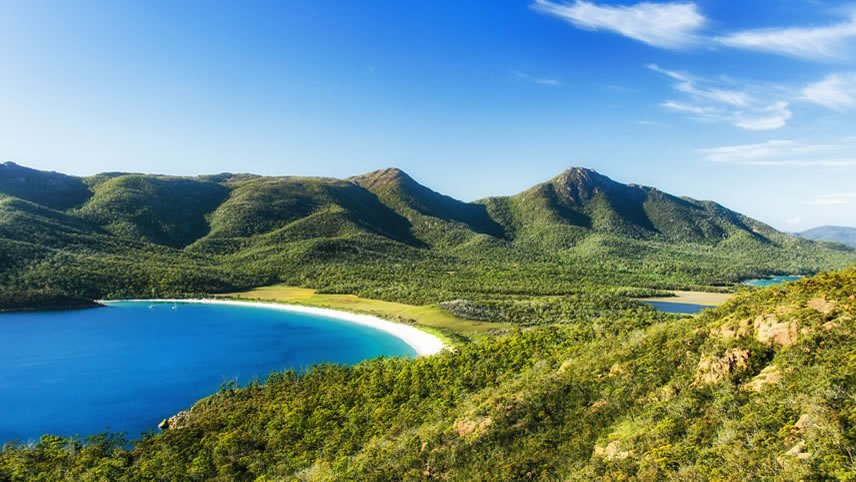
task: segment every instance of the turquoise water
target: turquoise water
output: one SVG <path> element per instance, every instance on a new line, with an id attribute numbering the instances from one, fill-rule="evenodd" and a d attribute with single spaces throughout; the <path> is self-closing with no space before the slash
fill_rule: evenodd
<path id="1" fill-rule="evenodd" d="M 752 279 L 743 281 L 743 284 L 755 287 L 765 287 L 798 280 L 801 279 L 801 276 L 777 276 L 763 279 Z"/>
<path id="2" fill-rule="evenodd" d="M 191 406 L 195 401 L 217 391 L 223 382 L 236 379 L 242 385 L 256 378 L 263 380 L 271 372 L 289 368 L 302 369 L 323 362 L 350 364 L 382 355 L 415 356 L 414 350 L 398 338 L 372 328 L 322 316 L 294 313 L 261 307 L 202 304 L 153 304 L 145 302 L 120 302 L 104 308 L 70 311 L 0 314 L 0 443 L 15 439 L 23 441 L 34 440 L 44 433 L 84 436 L 104 431 L 125 432 L 133 439 L 145 431 L 156 430 L 159 421 Z"/>
<path id="3" fill-rule="evenodd" d="M 690 314 L 695 314 L 707 308 L 712 308 L 713 306 L 685 303 L 653 301 L 646 301 L 644 302 L 652 306 L 657 310 L 669 313 Z"/>

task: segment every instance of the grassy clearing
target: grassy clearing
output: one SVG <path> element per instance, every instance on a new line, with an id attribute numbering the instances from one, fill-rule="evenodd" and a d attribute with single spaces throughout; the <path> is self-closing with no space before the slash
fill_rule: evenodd
<path id="1" fill-rule="evenodd" d="M 332 294 L 318 294 L 316 290 L 283 285 L 273 285 L 242 292 L 222 294 L 217 296 L 229 298 L 258 301 L 268 301 L 326 308 L 369 314 L 396 321 L 412 323 L 420 328 L 442 336 L 449 342 L 462 339 L 467 339 L 510 330 L 512 325 L 505 323 L 497 323 L 469 320 L 458 317 L 435 305 L 427 305 L 419 306 L 365 298 L 354 295 Z"/>

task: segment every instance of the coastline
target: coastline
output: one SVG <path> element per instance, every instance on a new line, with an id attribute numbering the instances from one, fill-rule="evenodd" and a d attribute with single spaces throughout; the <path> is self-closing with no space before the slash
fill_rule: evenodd
<path id="1" fill-rule="evenodd" d="M 97 300 L 97 302 L 107 305 L 118 302 L 182 303 L 215 304 L 263 308 L 298 313 L 322 316 L 370 327 L 399 338 L 416 351 L 418 357 L 434 355 L 449 347 L 439 337 L 412 326 L 383 319 L 376 316 L 355 313 L 346 311 L 290 304 L 262 302 L 210 299 L 177 299 L 133 299 Z"/>

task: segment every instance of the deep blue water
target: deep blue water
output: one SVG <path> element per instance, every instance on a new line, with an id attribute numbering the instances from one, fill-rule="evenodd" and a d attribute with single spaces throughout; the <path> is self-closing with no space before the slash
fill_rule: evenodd
<path id="1" fill-rule="evenodd" d="M 752 279 L 743 281 L 743 284 L 755 287 L 765 287 L 798 280 L 802 278 L 799 276 L 776 276 L 768 278 L 760 279 Z"/>
<path id="2" fill-rule="evenodd" d="M 713 306 L 685 303 L 658 301 L 646 301 L 644 302 L 651 305 L 655 308 L 660 311 L 671 313 L 690 314 L 695 314 L 707 308 L 712 308 Z"/>
<path id="3" fill-rule="evenodd" d="M 262 382 L 270 372 L 289 368 L 302 369 L 321 362 L 351 364 L 381 355 L 412 356 L 416 354 L 409 345 L 389 334 L 368 327 L 330 318 L 256 307 L 203 304 L 155 304 L 153 308 L 146 302 L 121 302 L 104 308 L 70 311 L 0 314 L 0 443 L 15 439 L 23 441 L 36 440 L 42 433 L 85 436 L 103 431 L 126 432 L 133 439 L 145 431 L 156 430 L 159 421 L 191 406 L 197 400 L 217 391 L 223 382 L 236 379 L 242 385 L 258 377 Z"/>

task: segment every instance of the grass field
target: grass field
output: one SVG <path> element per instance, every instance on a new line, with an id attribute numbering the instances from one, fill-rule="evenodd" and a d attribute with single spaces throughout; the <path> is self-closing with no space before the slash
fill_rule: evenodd
<path id="1" fill-rule="evenodd" d="M 466 339 L 510 330 L 512 325 L 505 323 L 497 323 L 469 320 L 458 317 L 435 305 L 419 306 L 364 298 L 354 295 L 332 294 L 318 294 L 316 290 L 282 285 L 273 285 L 242 292 L 223 294 L 219 297 L 258 301 L 265 301 L 327 308 L 374 315 L 390 320 L 411 323 L 426 330 L 443 336 L 451 342 L 461 338 Z"/>

